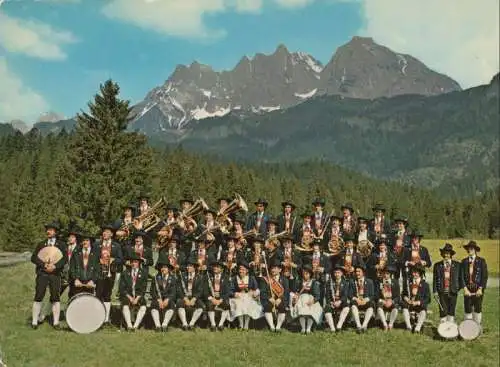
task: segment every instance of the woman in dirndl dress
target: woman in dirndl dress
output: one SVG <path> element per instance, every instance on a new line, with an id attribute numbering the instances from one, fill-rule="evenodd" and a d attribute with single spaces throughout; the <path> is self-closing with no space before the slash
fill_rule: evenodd
<path id="1" fill-rule="evenodd" d="M 323 310 L 319 302 L 320 296 L 320 289 L 319 282 L 313 279 L 312 278 L 312 269 L 309 265 L 302 268 L 302 279 L 298 284 L 295 293 L 291 294 L 290 298 L 292 303 L 291 308 L 291 314 L 292 318 L 299 318 L 299 322 L 301 326 L 301 334 L 310 334 L 314 322 L 317 325 L 321 324 L 323 314 Z"/>
<path id="2" fill-rule="evenodd" d="M 234 297 L 230 299 L 230 322 L 237 318 L 239 325 L 239 329 L 248 330 L 250 319 L 260 319 L 263 315 L 263 308 L 259 301 L 260 290 L 258 286 L 258 283 L 254 276 L 249 275 L 249 264 L 245 261 L 241 261 L 238 265 L 238 275 L 234 276 L 232 280 L 232 284 Z"/>

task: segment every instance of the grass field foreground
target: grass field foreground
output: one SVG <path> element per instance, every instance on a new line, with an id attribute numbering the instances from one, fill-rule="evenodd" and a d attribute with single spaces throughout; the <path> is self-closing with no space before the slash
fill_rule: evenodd
<path id="1" fill-rule="evenodd" d="M 1 283 L 0 344 L 4 362 L 10 367 L 21 366 L 135 366 L 139 365 L 156 366 L 202 365 L 215 366 L 262 366 L 271 364 L 275 366 L 318 366 L 339 365 L 352 366 L 380 364 L 459 366 L 499 366 L 498 288 L 489 289 L 486 294 L 484 310 L 484 334 L 473 342 L 435 340 L 433 327 L 438 319 L 437 306 L 433 301 L 431 314 L 422 335 L 414 335 L 402 330 L 385 333 L 377 328 L 370 329 L 365 335 L 358 335 L 352 329 L 335 335 L 319 330 L 308 336 L 287 332 L 277 335 L 263 330 L 244 332 L 230 330 L 214 333 L 199 329 L 194 332 L 184 332 L 174 326 L 165 334 L 159 334 L 149 330 L 140 330 L 135 333 L 121 332 L 117 329 L 105 329 L 89 335 L 79 335 L 69 331 L 55 331 L 47 324 L 42 324 L 38 330 L 32 330 L 29 326 L 34 284 L 34 272 L 31 263 L 8 268 L 0 268 Z M 456 312 L 461 320 L 463 313 L 461 294 Z"/>

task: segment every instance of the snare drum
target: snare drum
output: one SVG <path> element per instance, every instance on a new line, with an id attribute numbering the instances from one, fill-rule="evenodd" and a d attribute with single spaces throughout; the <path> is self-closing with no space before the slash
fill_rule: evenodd
<path id="1" fill-rule="evenodd" d="M 480 336 L 482 329 L 480 324 L 473 320 L 469 319 L 468 320 L 464 320 L 459 326 L 459 333 L 462 339 L 467 340 L 473 340 Z"/>
<path id="2" fill-rule="evenodd" d="M 445 321 L 445 322 L 440 323 L 437 330 L 439 335 L 443 338 L 446 339 L 454 339 L 458 337 L 459 335 L 458 325 L 454 322 L 449 321 Z"/>
<path id="3" fill-rule="evenodd" d="M 70 298 L 66 312 L 66 321 L 70 329 L 77 333 L 84 334 L 92 333 L 100 328 L 105 321 L 106 313 L 104 303 L 92 294 L 88 293 L 80 293 Z"/>

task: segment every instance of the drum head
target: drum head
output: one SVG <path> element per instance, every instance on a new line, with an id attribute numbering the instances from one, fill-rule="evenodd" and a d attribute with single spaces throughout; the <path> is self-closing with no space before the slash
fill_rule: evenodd
<path id="1" fill-rule="evenodd" d="M 92 294 L 81 293 L 74 296 L 69 302 L 66 312 L 66 321 L 70 329 L 78 333 L 85 334 L 91 333 L 97 330 L 101 327 L 105 320 L 106 313 L 104 305 L 101 301 Z"/>
<path id="2" fill-rule="evenodd" d="M 473 340 L 477 338 L 480 334 L 481 332 L 481 327 L 476 321 L 472 320 L 465 320 L 460 324 L 459 328 L 459 332 L 462 339 L 467 340 Z"/>
<path id="3" fill-rule="evenodd" d="M 444 322 L 442 322 L 438 327 L 438 334 L 442 337 L 446 339 L 450 339 L 458 337 L 459 333 L 458 326 L 456 323 L 448 321 Z"/>

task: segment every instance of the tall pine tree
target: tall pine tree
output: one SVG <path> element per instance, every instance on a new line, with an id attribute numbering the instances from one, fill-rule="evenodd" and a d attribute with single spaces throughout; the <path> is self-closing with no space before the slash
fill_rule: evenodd
<path id="1" fill-rule="evenodd" d="M 69 143 L 65 168 L 65 177 L 72 182 L 70 201 L 71 215 L 75 216 L 84 217 L 95 224 L 100 225 L 114 219 L 120 215 L 123 207 L 129 201 L 135 198 L 150 182 L 152 155 L 151 149 L 147 145 L 146 137 L 137 133 L 125 131 L 132 117 L 131 112 L 130 102 L 119 98 L 119 85 L 110 79 L 100 86 L 100 91 L 88 105 L 90 113 L 84 112 L 77 115 L 77 124 L 75 132 Z"/>

